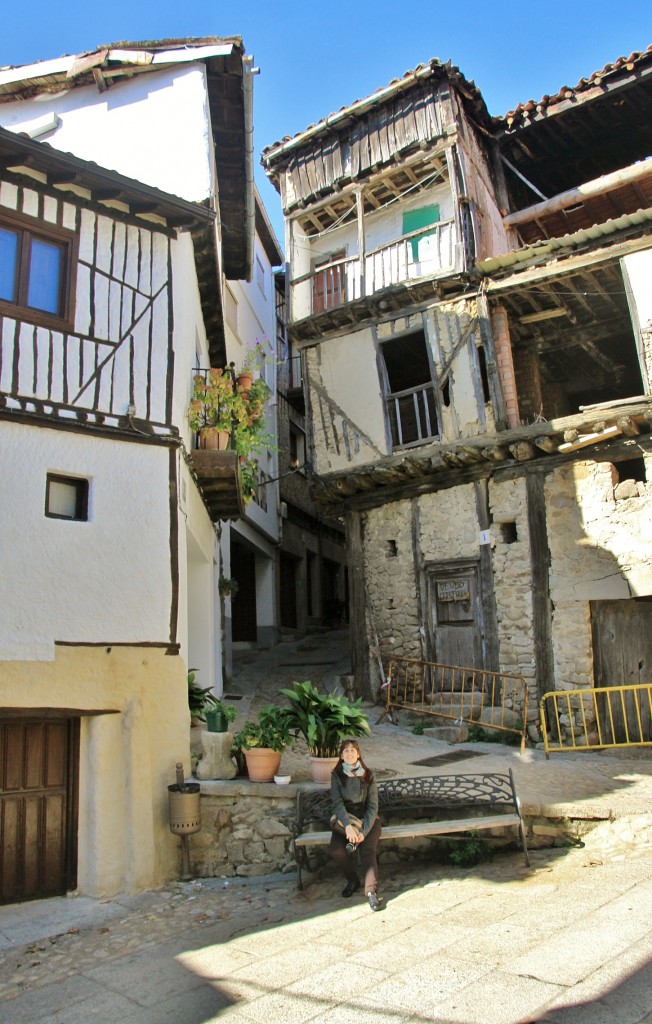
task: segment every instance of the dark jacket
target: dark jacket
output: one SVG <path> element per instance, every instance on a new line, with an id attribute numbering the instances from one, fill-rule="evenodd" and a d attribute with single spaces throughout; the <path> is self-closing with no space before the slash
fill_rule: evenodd
<path id="1" fill-rule="evenodd" d="M 368 772 L 366 780 L 359 776 L 344 776 L 334 769 L 331 775 L 331 799 L 333 812 L 344 826 L 350 824 L 349 813 L 363 820 L 362 833 L 366 837 L 370 831 L 378 814 L 378 789 L 373 772 Z"/>

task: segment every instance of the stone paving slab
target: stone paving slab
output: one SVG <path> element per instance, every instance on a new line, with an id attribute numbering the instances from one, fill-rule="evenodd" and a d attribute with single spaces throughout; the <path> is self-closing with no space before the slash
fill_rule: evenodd
<path id="1" fill-rule="evenodd" d="M 388 909 L 372 915 L 362 899 L 341 900 L 341 878 L 312 878 L 306 892 L 298 893 L 291 878 L 280 876 L 224 885 L 209 879 L 200 887 L 181 883 L 145 895 L 132 909 L 48 941 L 5 952 L 0 967 L 0 1019 L 17 1024 L 74 1024 L 91 1020 L 103 1024 L 191 1024 L 271 1022 L 277 1020 L 384 1024 L 419 1020 L 455 1024 L 515 1024 L 525 1022 L 639 1024 L 652 1010 L 648 967 L 652 953 L 652 851 L 621 844 L 618 866 L 605 861 L 603 841 L 613 843 L 608 822 L 593 831 L 587 848 L 534 851 L 532 869 L 526 870 L 515 853 L 468 870 L 424 865 L 408 869 L 396 864 L 382 881 Z M 593 909 L 586 896 L 591 890 L 596 895 Z"/>

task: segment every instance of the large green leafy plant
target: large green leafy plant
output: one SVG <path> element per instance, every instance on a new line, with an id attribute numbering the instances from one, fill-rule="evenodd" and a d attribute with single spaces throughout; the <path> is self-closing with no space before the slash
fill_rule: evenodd
<path id="1" fill-rule="evenodd" d="M 264 747 L 277 751 L 281 751 L 290 743 L 290 730 L 288 709 L 279 707 L 273 704 L 268 704 L 260 709 L 257 722 L 247 721 L 242 729 L 234 738 L 234 750 L 249 750 L 253 748 Z"/>
<path id="2" fill-rule="evenodd" d="M 370 731 L 368 720 L 361 709 L 361 698 L 351 703 L 344 697 L 320 692 L 311 681 L 293 683 L 292 687 L 279 691 L 289 700 L 288 721 L 290 730 L 295 736 L 302 735 L 308 746 L 310 755 L 314 757 L 336 757 L 339 752 L 339 746 L 344 739 L 368 735 Z"/>

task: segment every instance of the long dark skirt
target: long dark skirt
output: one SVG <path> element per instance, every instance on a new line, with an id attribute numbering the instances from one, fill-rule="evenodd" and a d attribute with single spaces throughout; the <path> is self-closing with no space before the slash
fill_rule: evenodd
<path id="1" fill-rule="evenodd" d="M 355 853 L 349 854 L 346 849 L 347 840 L 343 834 L 332 832 L 329 849 L 330 856 L 345 876 L 347 881 L 354 882 L 359 878 L 359 872 L 364 872 L 364 893 L 377 892 L 377 882 L 378 870 L 376 850 L 381 831 L 381 820 L 377 817 L 375 823 L 363 842 L 359 844 Z"/>

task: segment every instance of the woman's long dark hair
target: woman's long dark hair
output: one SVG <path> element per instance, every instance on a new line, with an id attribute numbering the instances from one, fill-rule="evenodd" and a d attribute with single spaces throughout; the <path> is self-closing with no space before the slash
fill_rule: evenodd
<path id="1" fill-rule="evenodd" d="M 342 741 L 339 748 L 339 760 L 334 770 L 340 777 L 345 778 L 347 777 L 344 772 L 342 757 L 342 753 L 345 747 L 352 746 L 356 748 L 360 764 L 364 770 L 364 775 L 359 777 L 365 782 L 369 783 L 373 776 L 371 769 L 365 763 L 362 758 L 360 748 L 357 740 L 351 738 Z"/>

